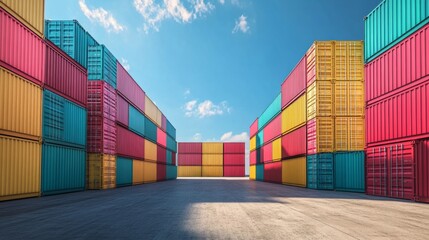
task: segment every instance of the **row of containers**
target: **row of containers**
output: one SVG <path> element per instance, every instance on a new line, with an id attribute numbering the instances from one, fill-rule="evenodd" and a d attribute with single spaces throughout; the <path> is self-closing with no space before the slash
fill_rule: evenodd
<path id="1" fill-rule="evenodd" d="M 313 44 L 282 84 L 280 93 L 264 112 L 250 127 L 250 179 L 316 189 L 365 192 L 364 149 L 364 94 L 363 41 L 320 41 Z"/>
<path id="2" fill-rule="evenodd" d="M 177 145 L 175 139 L 175 129 L 108 50 L 105 46 L 99 44 L 75 21 L 44 21 L 44 0 L 24 1 L 0 0 L 0 76 L 1 82 L 0 97 L 2 104 L 0 114 L 0 200 L 5 200 L 91 189 L 100 189 L 176 178 L 175 156 Z"/>
<path id="3" fill-rule="evenodd" d="M 218 142 L 178 142 L 178 177 L 245 177 L 245 142 L 230 142 L 226 143 Z"/>

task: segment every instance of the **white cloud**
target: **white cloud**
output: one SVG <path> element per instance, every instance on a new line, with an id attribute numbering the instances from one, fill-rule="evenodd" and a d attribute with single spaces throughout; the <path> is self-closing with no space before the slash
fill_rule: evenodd
<path id="1" fill-rule="evenodd" d="M 186 100 L 187 97 L 188 99 L 188 97 L 191 93 L 190 89 L 186 89 L 184 93 L 183 94 Z"/>
<path id="2" fill-rule="evenodd" d="M 79 0 L 79 5 L 81 10 L 87 18 L 91 20 L 91 21 L 95 21 L 102 25 L 108 32 L 113 32 L 117 33 L 125 30 L 126 28 L 125 26 L 120 24 L 113 16 L 111 13 L 100 7 L 101 8 L 90 9 L 86 3 L 85 0 Z"/>
<path id="3" fill-rule="evenodd" d="M 125 70 L 129 71 L 131 67 L 130 66 L 127 59 L 123 58 L 121 58 L 121 64 L 125 69 Z"/>
<path id="4" fill-rule="evenodd" d="M 197 19 L 195 18 L 200 17 L 214 9 L 215 9 L 215 6 L 211 3 L 209 2 L 205 3 L 204 0 L 194 0 L 193 5 L 194 3 L 194 19 Z"/>
<path id="5" fill-rule="evenodd" d="M 231 0 L 231 4 L 238 6 L 240 6 L 240 4 L 239 0 Z"/>
<path id="6" fill-rule="evenodd" d="M 248 26 L 247 17 L 243 15 L 242 15 L 236 20 L 234 29 L 233 29 L 232 33 L 236 33 L 236 32 L 240 31 L 244 33 L 247 33 L 249 31 L 250 27 Z"/>
<path id="7" fill-rule="evenodd" d="M 201 142 L 202 140 L 202 135 L 199 133 L 195 133 L 192 137 L 191 139 L 192 141 Z"/>
<path id="8" fill-rule="evenodd" d="M 219 0 L 219 3 L 223 5 L 225 2 L 225 0 Z"/>
<path id="9" fill-rule="evenodd" d="M 190 117 L 195 116 L 201 118 L 213 116 L 218 115 L 222 115 L 225 113 L 230 113 L 231 109 L 228 105 L 226 101 L 224 101 L 218 104 L 214 104 L 212 101 L 208 100 L 198 103 L 197 99 L 196 100 L 189 101 L 184 105 L 185 115 L 185 116 Z"/>

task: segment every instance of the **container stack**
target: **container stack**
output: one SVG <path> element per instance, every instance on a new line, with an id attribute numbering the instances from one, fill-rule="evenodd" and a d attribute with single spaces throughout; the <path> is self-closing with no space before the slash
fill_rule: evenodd
<path id="1" fill-rule="evenodd" d="M 223 175 L 223 143 L 213 143 L 205 142 L 203 143 L 202 144 L 202 167 L 201 171 L 202 177 L 222 177 Z"/>
<path id="2" fill-rule="evenodd" d="M 223 143 L 223 176 L 226 177 L 244 177 L 245 175 L 245 144 L 243 143 L 227 142 L 229 143 Z"/>
<path id="3" fill-rule="evenodd" d="M 202 177 L 202 142 L 178 142 L 178 177 Z"/>
<path id="4" fill-rule="evenodd" d="M 366 118 L 366 152 L 367 156 L 366 169 L 366 194 L 413 200 L 423 202 L 429 202 L 429 118 L 427 109 L 429 105 L 429 24 L 428 2 L 415 0 L 407 1 L 401 1 L 385 0 L 365 18 L 365 38 Z"/>

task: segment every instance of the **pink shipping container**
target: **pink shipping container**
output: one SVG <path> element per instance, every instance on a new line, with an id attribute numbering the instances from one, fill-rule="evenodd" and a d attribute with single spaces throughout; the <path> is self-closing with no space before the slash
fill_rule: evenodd
<path id="1" fill-rule="evenodd" d="M 258 133 L 258 117 L 252 124 L 250 127 L 250 137 L 252 137 Z"/>
<path id="2" fill-rule="evenodd" d="M 162 181 L 166 180 L 166 165 L 162 164 L 157 164 L 157 181 Z"/>
<path id="3" fill-rule="evenodd" d="M 46 54 L 45 83 L 44 87 L 84 107 L 87 105 L 87 72 L 83 67 L 54 44 L 47 40 L 46 41 Z"/>
<path id="4" fill-rule="evenodd" d="M 279 162 L 275 162 L 269 163 L 264 164 L 264 181 L 267 182 L 278 183 L 282 183 L 282 163 L 280 160 Z"/>
<path id="5" fill-rule="evenodd" d="M 129 123 L 129 106 L 128 102 L 119 95 L 117 95 L 117 121 L 118 123 L 128 127 Z"/>
<path id="6" fill-rule="evenodd" d="M 250 151 L 249 159 L 250 165 L 256 165 L 257 163 L 257 150 L 253 150 L 255 151 Z"/>
<path id="7" fill-rule="evenodd" d="M 239 166 L 224 166 L 223 169 L 223 176 L 226 177 L 244 177 L 245 175 L 245 166 L 243 165 Z"/>
<path id="8" fill-rule="evenodd" d="M 134 80 L 131 76 L 118 61 L 117 64 L 117 89 L 120 94 L 124 96 L 125 100 L 126 98 L 130 103 L 143 112 L 145 111 L 145 93 L 140 87 Z"/>
<path id="9" fill-rule="evenodd" d="M 245 154 L 243 153 L 241 154 L 224 154 L 224 165 L 244 165 L 245 163 Z"/>
<path id="10" fill-rule="evenodd" d="M 196 153 L 201 154 L 202 152 L 202 143 L 194 143 L 188 142 L 190 143 L 183 142 L 179 142 L 178 145 L 178 150 L 179 154 L 190 153 Z M 179 157 L 179 161 L 180 163 L 180 159 Z"/>
<path id="11" fill-rule="evenodd" d="M 117 130 L 115 122 L 109 119 L 100 116 L 88 115 L 87 142 L 87 151 L 90 153 L 102 153 L 114 155 L 116 154 L 116 144 Z"/>
<path id="12" fill-rule="evenodd" d="M 166 131 L 167 125 L 167 120 L 164 114 L 162 114 L 161 123 L 161 129 L 165 131 Z"/>
<path id="13" fill-rule="evenodd" d="M 162 148 L 164 147 L 158 145 L 157 148 L 157 162 L 160 163 L 166 164 L 166 150 L 167 152 L 166 148 Z"/>
<path id="14" fill-rule="evenodd" d="M 223 148 L 223 152 L 224 154 L 233 153 L 239 153 L 237 154 L 245 153 L 245 144 L 244 142 L 240 143 L 238 142 L 236 143 L 230 142 L 226 143 L 225 142 Z"/>
<path id="15" fill-rule="evenodd" d="M 88 115 L 97 116 L 101 116 L 108 119 L 112 121 L 116 121 L 116 93 L 112 86 L 103 81 L 88 81 L 88 92 L 87 105 Z"/>
<path id="16" fill-rule="evenodd" d="M 273 160 L 272 153 L 272 143 L 269 143 L 265 145 L 262 148 L 262 160 L 260 160 L 264 163 L 271 162 Z"/>
<path id="17" fill-rule="evenodd" d="M 302 156 L 306 154 L 307 150 L 307 126 L 303 126 L 286 135 L 282 136 L 281 143 L 282 141 L 282 158 L 290 158 L 298 156 Z"/>
<path id="18" fill-rule="evenodd" d="M 420 140 L 416 142 L 416 149 L 415 153 L 416 159 L 416 201 L 424 202 L 429 203 L 429 139 L 423 139 L 425 140 Z"/>
<path id="19" fill-rule="evenodd" d="M 117 153 L 119 156 L 128 157 L 135 159 L 144 159 L 144 138 L 143 138 L 127 129 L 122 127 L 122 126 L 117 125 Z"/>
<path id="20" fill-rule="evenodd" d="M 375 103 L 367 107 L 366 112 L 366 143 L 369 145 L 379 144 L 382 142 L 386 143 L 399 140 L 396 139 L 411 140 L 429 137 L 429 76 L 413 83 L 404 88 L 396 90 L 385 96 Z"/>
<path id="21" fill-rule="evenodd" d="M 166 147 L 167 141 L 167 137 L 166 133 L 159 128 L 157 128 L 157 143 L 162 146 L 165 147 Z"/>
<path id="22" fill-rule="evenodd" d="M 176 165 L 176 152 L 172 152 L 172 165 Z"/>
<path id="23" fill-rule="evenodd" d="M 44 84 L 45 66 L 45 53 L 46 49 L 44 40 L 42 39 L 4 10 L 5 9 L 0 8 L 0 65 L 33 82 L 39 85 Z"/>
<path id="24" fill-rule="evenodd" d="M 178 156 L 178 166 L 201 166 L 202 164 L 202 154 L 195 154 L 179 153 Z"/>
<path id="25" fill-rule="evenodd" d="M 365 66 L 366 102 L 367 100 L 368 105 L 373 104 L 373 101 L 378 101 L 377 98 L 413 82 L 423 78 L 427 78 L 429 74 L 429 25 L 427 25 L 416 32 Z"/>
<path id="26" fill-rule="evenodd" d="M 286 79 L 282 84 L 281 88 L 282 100 L 282 108 L 286 108 L 289 105 L 295 100 L 303 93 L 306 91 L 307 82 L 306 81 L 307 72 L 306 65 L 306 56 L 304 56 L 292 71 Z"/>
<path id="27" fill-rule="evenodd" d="M 281 135 L 282 131 L 282 129 L 281 114 L 280 114 L 269 123 L 265 126 L 264 131 L 263 138 L 264 138 L 263 142 L 268 142 L 276 138 Z"/>

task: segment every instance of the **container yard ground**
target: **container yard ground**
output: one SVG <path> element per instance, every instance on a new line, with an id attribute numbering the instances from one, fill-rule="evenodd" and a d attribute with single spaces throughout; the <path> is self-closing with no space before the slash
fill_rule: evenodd
<path id="1" fill-rule="evenodd" d="M 313 190 L 252 181 L 245 179 L 203 179 L 193 178 L 101 191 L 89 191 L 38 198 L 4 202 L 0 202 L 0 239 L 161 239 L 187 239 L 192 238 L 233 239 L 382 239 L 400 238 L 405 239 L 426 239 L 429 235 L 429 205 L 392 199 L 374 197 L 362 194 Z"/>

